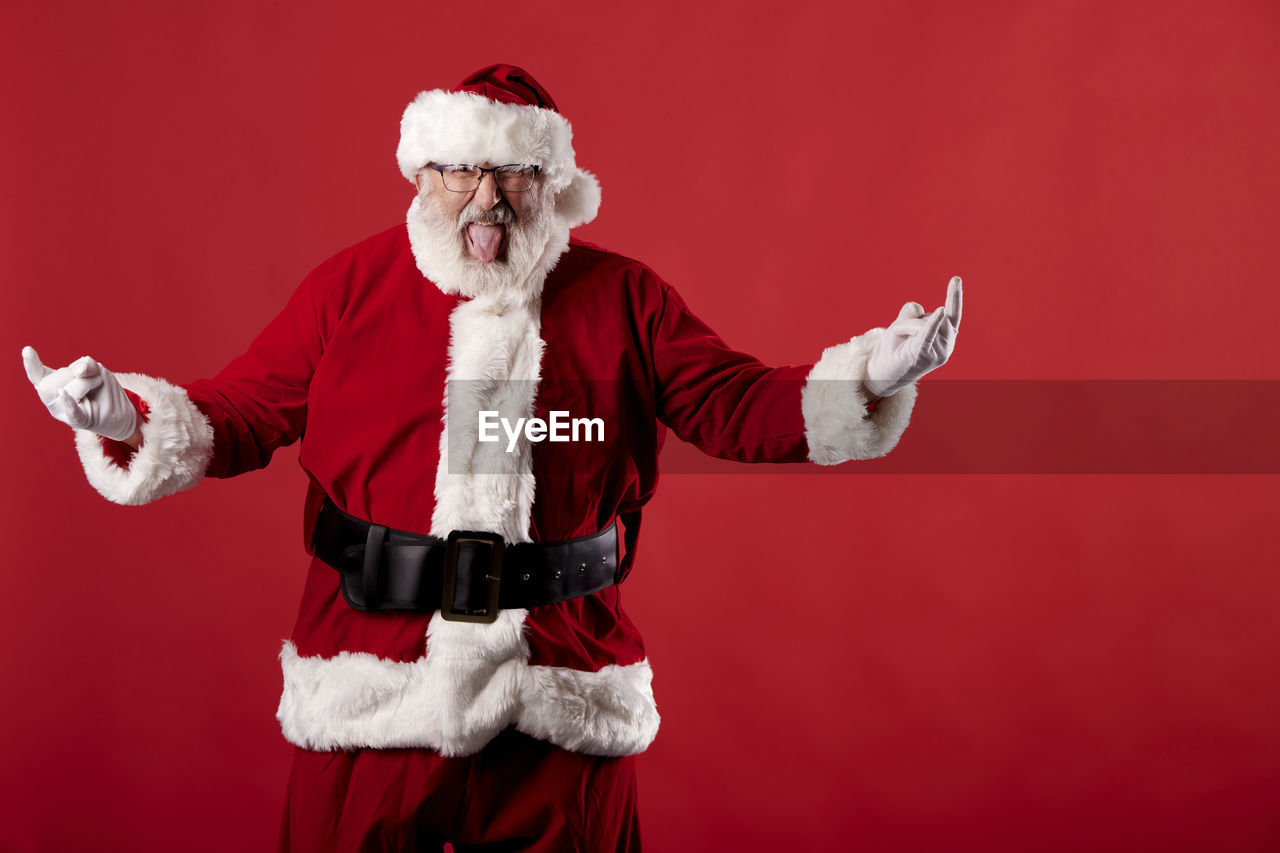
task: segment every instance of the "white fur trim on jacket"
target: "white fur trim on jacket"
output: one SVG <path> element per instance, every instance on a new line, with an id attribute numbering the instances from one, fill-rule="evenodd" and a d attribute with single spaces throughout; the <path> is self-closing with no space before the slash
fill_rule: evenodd
<path id="1" fill-rule="evenodd" d="M 401 121 L 401 135 L 397 150 L 397 162 L 402 175 L 411 182 L 427 163 L 455 163 L 528 164 L 540 166 L 542 178 L 557 197 L 557 212 L 573 227 L 594 220 L 600 204 L 600 185 L 591 173 L 577 168 L 572 143 L 572 130 L 568 121 L 556 111 L 530 105 L 502 103 L 471 92 L 452 92 L 440 89 L 421 92 L 406 108 Z"/>
<path id="2" fill-rule="evenodd" d="M 122 468 L 104 454 L 99 435 L 86 430 L 75 430 L 76 446 L 88 480 L 97 491 L 110 501 L 124 505 L 141 505 L 192 487 L 202 479 L 212 457 L 213 431 L 207 419 L 191 401 L 185 391 L 163 380 L 140 374 L 116 373 L 116 377 L 124 388 L 137 394 L 148 406 L 147 420 L 141 425 L 142 443 L 127 468 Z"/>
<path id="3" fill-rule="evenodd" d="M 845 343 L 828 348 L 809 373 L 801 396 L 810 460 L 818 464 L 831 465 L 847 461 L 884 456 L 895 447 L 909 422 L 917 392 L 914 384 L 906 386 L 891 396 L 880 399 L 871 415 L 867 417 L 867 396 L 862 384 L 866 363 L 877 339 L 885 331 L 877 327 Z"/>
<path id="4" fill-rule="evenodd" d="M 340 653 L 334 658 L 300 657 L 292 643 L 286 643 L 281 652 L 284 688 L 277 715 L 287 741 L 311 750 L 374 748 L 427 747 L 449 756 L 474 754 L 507 726 L 572 751 L 600 756 L 620 756 L 640 753 L 652 743 L 660 723 L 650 684 L 652 673 L 647 660 L 625 666 L 609 665 L 596 672 L 530 665 L 520 656 L 487 661 L 482 657 L 446 656 L 438 649 L 413 662 L 388 661 L 367 653 Z M 508 622 L 498 630 L 512 639 L 519 634 L 518 622 L 507 615 L 524 611 L 505 611 L 497 624 Z M 477 681 L 473 677 L 475 668 L 488 670 L 486 677 Z M 459 707 L 455 701 L 460 693 L 469 693 L 467 703 Z"/>
<path id="5" fill-rule="evenodd" d="M 544 344 L 540 336 L 541 285 L 546 273 L 538 273 L 533 294 L 485 294 L 458 304 L 451 313 L 443 424 L 440 440 L 440 460 L 435 477 L 435 502 L 430 533 L 443 539 L 453 530 L 481 530 L 501 534 L 508 543 L 529 543 L 529 524 L 535 489 L 531 444 L 522 438 L 512 453 L 500 442 L 479 442 L 478 416 L 481 411 L 493 411 L 511 423 L 534 417 L 534 405 Z"/>

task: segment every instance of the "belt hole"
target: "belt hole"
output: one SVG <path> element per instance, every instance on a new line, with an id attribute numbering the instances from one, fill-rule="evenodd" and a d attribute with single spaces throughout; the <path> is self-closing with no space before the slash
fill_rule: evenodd
<path id="1" fill-rule="evenodd" d="M 526 573 L 522 574 L 521 579 L 523 582 L 527 582 L 530 580 L 531 576 L 529 573 Z"/>
<path id="2" fill-rule="evenodd" d="M 585 571 L 587 567 L 587 563 L 583 562 L 584 563 L 581 563 L 578 569 L 579 573 L 585 572 Z"/>

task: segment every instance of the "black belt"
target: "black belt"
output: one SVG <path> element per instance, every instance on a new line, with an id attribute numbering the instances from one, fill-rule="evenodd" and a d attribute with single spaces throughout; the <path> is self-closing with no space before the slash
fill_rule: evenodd
<path id="1" fill-rule="evenodd" d="M 312 542 L 315 555 L 340 572 L 342 596 L 356 610 L 440 611 L 445 620 L 492 623 L 502 609 L 534 607 L 588 595 L 614 584 L 618 569 L 618 545 L 614 522 L 598 533 L 562 542 L 506 544 L 500 535 L 481 532 L 453 531 L 446 540 L 389 528 L 346 514 L 327 497 L 317 520 Z"/>

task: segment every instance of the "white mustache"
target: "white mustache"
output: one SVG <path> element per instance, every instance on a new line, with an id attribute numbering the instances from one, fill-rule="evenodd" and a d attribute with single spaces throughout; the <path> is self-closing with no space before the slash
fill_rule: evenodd
<path id="1" fill-rule="evenodd" d="M 514 223 L 515 217 L 511 208 L 504 203 L 488 210 L 480 209 L 473 209 L 469 206 L 463 210 L 459 216 L 459 230 L 464 230 L 468 224 L 500 225 L 509 225 Z"/>

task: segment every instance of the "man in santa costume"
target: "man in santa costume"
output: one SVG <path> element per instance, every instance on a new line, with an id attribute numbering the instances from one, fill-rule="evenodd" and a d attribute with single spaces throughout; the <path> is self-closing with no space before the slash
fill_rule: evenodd
<path id="1" fill-rule="evenodd" d="M 400 171 L 417 189 L 405 224 L 371 237 L 316 267 L 249 349 L 213 378 L 179 386 L 142 374 L 114 374 L 88 357 L 53 371 L 28 347 L 22 352 L 28 375 L 53 416 L 72 426 L 87 478 L 108 500 L 133 505 L 264 466 L 276 449 L 302 438 L 300 461 L 310 478 L 305 517 L 313 552 L 296 626 L 280 654 L 285 682 L 277 718 L 295 750 L 281 849 L 437 849 L 447 839 L 459 850 L 500 841 L 522 850 L 623 850 L 639 846 L 633 757 L 653 742 L 659 723 L 642 639 L 620 605 L 619 585 L 633 566 L 641 507 L 654 495 L 664 425 L 711 455 L 744 461 L 837 463 L 880 456 L 893 449 L 909 420 L 919 377 L 947 361 L 961 317 L 960 282 L 952 279 L 945 306 L 930 314 L 909 302 L 894 323 L 827 349 L 815 364 L 772 368 L 730 348 L 690 311 L 675 290 L 642 264 L 569 237 L 571 228 L 593 220 L 601 198 L 596 179 L 576 165 L 569 125 L 545 90 L 523 70 L 499 64 L 472 74 L 455 89 L 424 91 L 405 109 L 397 155 Z M 536 430 L 490 433 L 483 424 L 547 422 L 557 411 L 599 420 L 605 427 L 597 440 L 543 441 Z"/>

